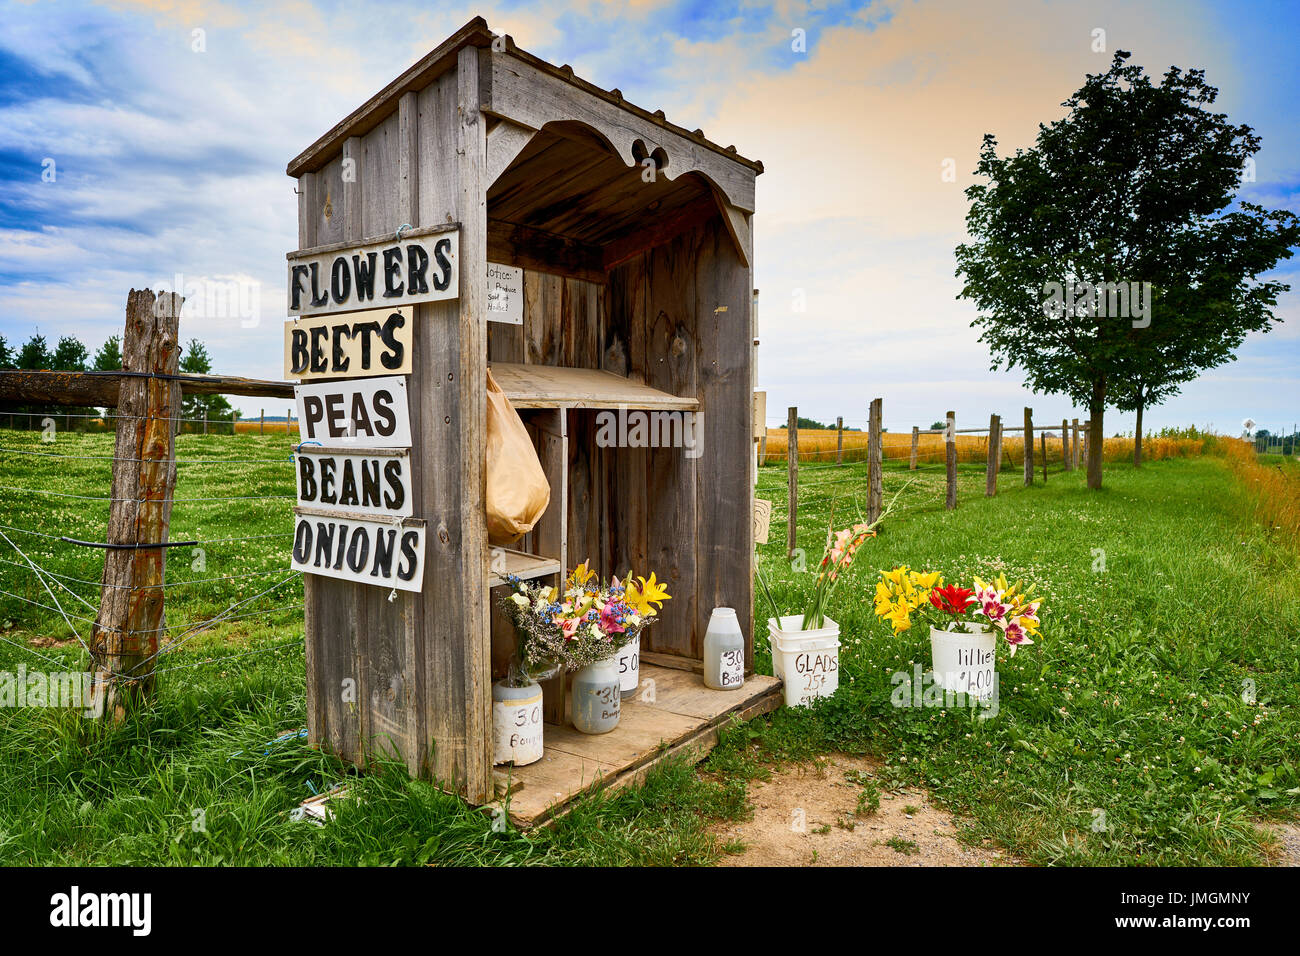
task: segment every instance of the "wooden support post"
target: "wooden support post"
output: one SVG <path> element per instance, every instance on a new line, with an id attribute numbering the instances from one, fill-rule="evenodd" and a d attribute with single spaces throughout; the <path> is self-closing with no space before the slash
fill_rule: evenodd
<path id="1" fill-rule="evenodd" d="M 208 415 L 206 406 L 205 405 L 202 411 L 203 436 L 208 434 Z"/>
<path id="2" fill-rule="evenodd" d="M 1063 460 L 1062 461 L 1062 470 L 1067 471 L 1071 470 L 1070 455 L 1070 446 L 1068 426 L 1068 420 L 1063 419 L 1061 436 Z"/>
<path id="3" fill-rule="evenodd" d="M 868 453 L 869 463 L 868 504 L 868 522 L 875 522 L 880 516 L 882 509 L 883 489 L 882 414 L 882 399 L 878 397 L 872 400 L 869 413 Z"/>
<path id="4" fill-rule="evenodd" d="M 842 416 L 837 416 L 837 439 L 836 462 L 837 466 L 842 465 L 843 435 L 843 421 Z"/>
<path id="5" fill-rule="evenodd" d="M 1072 448 L 1071 452 L 1072 466 L 1072 470 L 1078 470 L 1080 463 L 1080 430 L 1078 418 L 1072 419 Z"/>
<path id="6" fill-rule="evenodd" d="M 998 439 L 999 417 L 993 413 L 990 417 L 987 452 L 986 456 L 986 497 L 993 497 L 996 493 L 996 488 L 999 459 L 997 447 Z"/>
<path id="7" fill-rule="evenodd" d="M 261 408 L 259 416 L 259 435 L 265 435 L 265 409 Z"/>
<path id="8" fill-rule="evenodd" d="M 946 479 L 946 510 L 955 510 L 957 499 L 956 466 L 956 445 L 955 412 L 951 410 L 946 413 L 945 444 Z"/>
<path id="9" fill-rule="evenodd" d="M 172 376 L 177 373 L 179 357 L 178 326 L 183 297 L 170 292 L 156 298 L 152 290 L 130 290 L 122 345 L 123 369 L 145 374 L 122 379 L 120 387 L 107 543 L 132 547 L 110 548 L 105 552 L 100 609 L 91 633 L 92 668 L 102 680 L 96 685 L 95 711 L 119 720 L 150 697 L 154 687 L 154 660 L 164 622 L 165 548 L 156 546 L 167 541 L 176 471 L 172 419 L 181 405 L 180 383 L 146 375 Z"/>
<path id="10" fill-rule="evenodd" d="M 788 407 L 787 439 L 788 479 L 788 503 L 787 558 L 793 557 L 797 544 L 798 446 L 798 420 L 797 407 Z"/>
<path id="11" fill-rule="evenodd" d="M 1034 458 L 1032 412 L 1032 408 L 1024 407 L 1024 429 L 1023 433 L 1024 447 L 1024 487 L 1032 486 L 1034 474 Z"/>
<path id="12" fill-rule="evenodd" d="M 765 464 L 766 458 L 766 448 L 767 440 L 766 429 L 765 429 L 759 440 L 759 465 L 761 466 Z"/>
<path id="13" fill-rule="evenodd" d="M 1044 485 L 1047 483 L 1047 439 L 1046 432 L 1043 432 L 1040 437 L 1041 444 L 1042 469 Z"/>
<path id="14" fill-rule="evenodd" d="M 919 434 L 919 430 L 918 426 L 913 426 L 912 428 L 909 470 L 916 470 L 917 466 L 917 461 Z"/>

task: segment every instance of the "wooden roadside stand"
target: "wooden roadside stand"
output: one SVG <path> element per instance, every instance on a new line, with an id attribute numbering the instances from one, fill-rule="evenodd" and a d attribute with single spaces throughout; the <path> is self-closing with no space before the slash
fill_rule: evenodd
<path id="1" fill-rule="evenodd" d="M 301 436 L 294 564 L 305 573 L 308 725 L 311 742 L 363 767 L 386 754 L 478 805 L 498 805 L 509 790 L 509 817 L 520 826 L 546 822 L 586 789 L 632 782 L 668 753 L 704 756 L 725 722 L 776 708 L 780 682 L 753 674 L 753 468 L 752 223 L 755 178 L 763 166 L 645 110 L 523 51 L 477 17 L 358 108 L 288 165 L 299 195 L 299 250 L 290 254 L 286 371 L 297 378 Z M 612 733 L 589 737 L 566 725 L 564 679 L 546 685 L 545 756 L 531 766 L 493 769 L 490 684 L 504 673 L 515 636 L 494 604 L 505 574 L 556 581 L 585 558 L 602 576 L 656 573 L 673 595 L 643 639 L 641 687 Z M 502 549 L 489 545 L 485 511 L 486 373 L 488 369 L 525 420 L 552 488 L 550 506 L 530 534 Z M 719 605 L 736 608 L 746 639 L 747 680 L 741 692 L 710 691 L 700 679 L 702 644 L 711 611 Z M 597 414 L 645 412 L 665 426 L 676 416 L 694 416 L 695 447 L 612 447 L 598 440 Z M 381 474 L 390 494 L 366 513 L 325 503 L 320 488 L 303 487 L 303 461 L 341 473 L 350 458 L 357 475 Z M 373 330 L 368 365 L 356 340 Z"/>

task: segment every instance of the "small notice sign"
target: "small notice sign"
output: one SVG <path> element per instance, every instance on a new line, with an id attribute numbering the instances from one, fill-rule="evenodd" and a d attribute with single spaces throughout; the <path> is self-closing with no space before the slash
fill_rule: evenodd
<path id="1" fill-rule="evenodd" d="M 412 515 L 411 465 L 408 451 L 400 450 L 385 454 L 382 450 L 349 450 L 345 452 L 303 445 L 296 454 L 297 501 L 299 505 L 320 511 L 394 517 Z"/>
<path id="2" fill-rule="evenodd" d="M 295 511 L 295 528 L 291 568 L 303 572 L 406 591 L 422 590 L 425 549 L 425 522 L 419 519 L 392 521 L 347 518 L 298 507 Z"/>
<path id="3" fill-rule="evenodd" d="M 336 314 L 454 299 L 458 297 L 458 230 L 399 240 L 389 239 L 345 248 L 323 247 L 319 250 L 301 250 L 288 255 L 288 315 L 295 316 Z"/>
<path id="4" fill-rule="evenodd" d="M 398 375 L 379 378 L 301 384 L 294 387 L 300 426 L 300 439 L 306 448 L 311 441 L 330 448 L 410 448 L 411 440 L 406 380 Z"/>
<path id="5" fill-rule="evenodd" d="M 523 324 L 523 270 L 520 268 L 488 262 L 488 294 L 487 319 L 491 321 L 519 325 Z"/>
<path id="6" fill-rule="evenodd" d="M 768 544 L 770 528 L 772 505 L 770 500 L 755 498 L 754 503 L 754 538 L 756 544 Z"/>
<path id="7" fill-rule="evenodd" d="M 347 378 L 395 374 L 411 374 L 412 307 L 388 310 L 375 310 L 338 317 L 316 316 L 287 321 L 284 328 L 284 376 L 291 379 Z"/>

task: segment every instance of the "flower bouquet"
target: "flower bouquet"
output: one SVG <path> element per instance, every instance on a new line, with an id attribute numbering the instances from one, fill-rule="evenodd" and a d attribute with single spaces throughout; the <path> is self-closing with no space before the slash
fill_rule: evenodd
<path id="1" fill-rule="evenodd" d="M 622 583 L 616 578 L 604 585 L 585 562 L 572 570 L 560 589 L 511 578 L 507 580 L 512 592 L 500 602 L 518 631 L 519 649 L 516 656 L 525 675 L 535 666 L 548 668 L 550 677 L 562 668 L 575 672 L 572 721 L 580 731 L 602 734 L 617 725 L 621 691 L 615 656 L 620 648 L 639 637 L 640 632 L 652 622 L 663 602 L 671 598 L 652 572 L 649 579 L 627 575 Z"/>
<path id="2" fill-rule="evenodd" d="M 890 623 L 895 634 L 911 629 L 914 615 L 929 625 L 935 681 L 944 689 L 975 694 L 982 699 L 993 696 L 997 636 L 1002 635 L 1012 657 L 1020 646 L 1033 644 L 1032 636 L 1040 631 L 1038 612 L 1043 602 L 1033 597 L 1034 585 L 1022 589 L 1021 583 L 1008 584 L 1004 575 L 989 583 L 973 577 L 974 589 L 945 584 L 938 572 L 919 572 L 902 565 L 880 575 L 874 598 L 875 614 Z"/>

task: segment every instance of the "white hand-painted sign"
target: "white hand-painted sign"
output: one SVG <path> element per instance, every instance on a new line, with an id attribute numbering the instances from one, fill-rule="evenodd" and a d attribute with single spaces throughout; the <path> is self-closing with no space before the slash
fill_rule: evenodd
<path id="1" fill-rule="evenodd" d="M 425 524 L 423 520 L 410 518 L 397 521 L 372 520 L 317 513 L 312 509 L 296 508 L 292 568 L 302 572 L 406 591 L 422 590 L 425 550 Z"/>
<path id="2" fill-rule="evenodd" d="M 346 452 L 304 445 L 298 449 L 296 460 L 297 500 L 299 505 L 325 512 L 395 517 L 412 516 L 411 465 L 409 454 L 405 451 L 351 449 Z"/>
<path id="3" fill-rule="evenodd" d="M 303 443 L 315 443 L 328 448 L 410 448 L 411 440 L 406 380 L 398 375 L 379 378 L 299 384 L 294 389 L 300 425 L 300 438 Z"/>
<path id="4" fill-rule="evenodd" d="M 284 328 L 284 376 L 291 379 L 347 378 L 411 373 L 412 323 L 413 308 L 365 311 L 340 317 L 316 316 L 287 321 Z"/>
<path id="5" fill-rule="evenodd" d="M 439 232 L 426 235 L 374 241 L 357 246 L 337 245 L 297 251 L 288 255 L 288 314 L 292 316 L 325 315 L 454 299 L 458 297 L 458 231 Z"/>
<path id="6" fill-rule="evenodd" d="M 523 325 L 523 268 L 514 267 L 488 262 L 488 293 L 487 320 L 518 325 Z"/>

